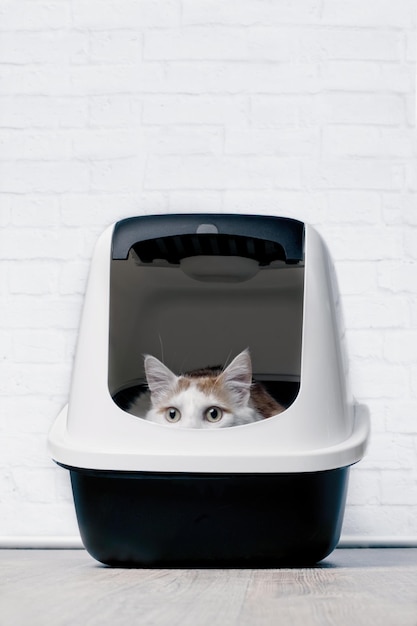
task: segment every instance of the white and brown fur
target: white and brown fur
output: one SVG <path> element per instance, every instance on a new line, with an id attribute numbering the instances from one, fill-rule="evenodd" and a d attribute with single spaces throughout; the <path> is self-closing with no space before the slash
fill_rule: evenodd
<path id="1" fill-rule="evenodd" d="M 224 369 L 218 367 L 195 370 L 183 375 L 177 376 L 155 357 L 149 355 L 145 356 L 145 371 L 149 391 L 147 400 L 148 406 L 144 409 L 146 400 L 143 396 L 133 401 L 128 411 L 148 420 L 173 427 L 198 428 L 221 428 L 259 421 L 281 412 L 285 409 L 268 393 L 263 385 L 252 380 L 252 368 L 249 350 L 244 350 Z"/>

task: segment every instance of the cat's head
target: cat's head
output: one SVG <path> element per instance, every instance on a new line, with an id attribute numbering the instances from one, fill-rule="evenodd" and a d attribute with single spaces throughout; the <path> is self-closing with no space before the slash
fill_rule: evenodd
<path id="1" fill-rule="evenodd" d="M 148 355 L 145 358 L 145 371 L 148 385 L 151 395 L 151 408 L 146 418 L 162 424 L 186 428 L 215 428 L 232 426 L 250 422 L 259 419 L 255 411 L 249 406 L 250 392 L 252 381 L 252 367 L 249 353 L 246 349 L 236 357 L 223 371 L 217 372 L 203 371 L 202 375 L 191 375 L 177 376 L 156 358 Z"/>

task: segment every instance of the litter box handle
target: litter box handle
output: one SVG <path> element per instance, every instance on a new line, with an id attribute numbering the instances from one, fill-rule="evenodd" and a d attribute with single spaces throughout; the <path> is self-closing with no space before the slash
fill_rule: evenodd
<path id="1" fill-rule="evenodd" d="M 112 241 L 112 258 L 116 260 L 121 259 L 127 259 L 129 251 L 133 245 L 139 242 L 165 237 L 191 234 L 221 234 L 257 238 L 278 243 L 284 250 L 287 263 L 297 263 L 304 259 L 304 223 L 290 218 L 266 216 L 229 214 L 174 214 L 170 215 L 143 216 L 124 219 L 115 224 Z"/>

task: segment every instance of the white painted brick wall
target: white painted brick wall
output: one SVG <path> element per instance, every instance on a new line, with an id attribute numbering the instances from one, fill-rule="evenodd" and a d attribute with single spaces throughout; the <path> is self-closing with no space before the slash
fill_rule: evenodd
<path id="1" fill-rule="evenodd" d="M 0 491 L 1 497 L 0 536 L 77 534 L 67 474 L 52 463 L 46 452 L 46 433 L 67 398 L 79 318 L 91 255 L 97 235 L 111 222 L 134 214 L 191 211 L 257 212 L 296 217 L 314 224 L 325 237 L 336 263 L 346 321 L 353 393 L 371 412 L 373 434 L 367 457 L 353 469 L 344 529 L 347 535 L 417 535 L 417 136 L 415 128 L 416 0 L 299 0 L 290 3 L 265 0 L 125 0 L 0 0 Z"/>

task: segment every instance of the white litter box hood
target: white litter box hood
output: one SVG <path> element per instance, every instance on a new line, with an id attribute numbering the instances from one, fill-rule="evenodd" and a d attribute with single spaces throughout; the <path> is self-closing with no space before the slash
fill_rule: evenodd
<path id="1" fill-rule="evenodd" d="M 68 467 L 111 471 L 213 473 L 284 473 L 325 471 L 350 465 L 362 459 L 369 434 L 369 419 L 362 414 L 355 414 L 353 400 L 349 395 L 337 290 L 328 253 L 319 235 L 311 226 L 304 225 L 304 262 L 293 266 L 273 265 L 258 270 L 250 260 L 230 265 L 228 273 L 219 265 L 204 272 L 204 266 L 192 260 L 174 269 L 162 264 L 143 267 L 133 261 L 112 260 L 113 226 L 107 229 L 98 241 L 92 262 L 77 346 L 69 404 L 59 415 L 49 434 L 49 448 L 53 460 Z M 162 341 L 168 366 L 178 371 L 185 358 L 189 358 L 189 368 L 217 364 L 212 360 L 249 346 L 253 356 L 255 377 L 298 380 L 300 385 L 297 397 L 282 414 L 256 423 L 224 429 L 192 430 L 160 425 L 135 417 L 117 405 L 113 398 L 118 390 L 143 377 L 142 354 L 148 352 L 161 356 L 160 338 L 154 327 L 157 322 L 162 324 Z M 181 324 L 181 306 L 190 316 L 200 295 L 202 306 L 208 305 L 213 324 L 218 330 L 215 341 L 207 331 L 208 315 L 202 314 L 201 335 L 192 321 Z M 172 340 L 167 336 L 168 322 L 163 310 L 168 302 L 172 308 Z M 111 324 L 125 328 L 120 338 L 110 329 Z M 201 346 L 205 363 L 198 362 L 196 347 Z M 222 307 L 230 312 L 222 325 Z M 187 324 L 191 339 L 186 342 Z M 139 309 L 132 312 L 132 301 Z M 136 294 L 131 296 L 133 280 Z"/>

